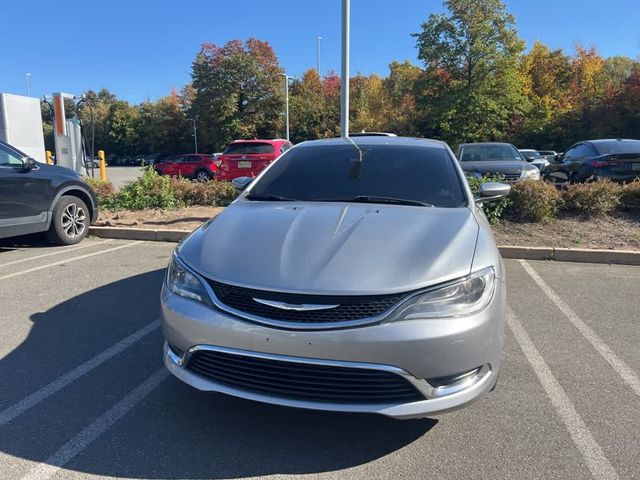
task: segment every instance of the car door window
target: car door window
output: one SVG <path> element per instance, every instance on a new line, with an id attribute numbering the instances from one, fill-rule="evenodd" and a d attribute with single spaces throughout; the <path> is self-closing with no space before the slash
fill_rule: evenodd
<path id="1" fill-rule="evenodd" d="M 23 162 L 21 157 L 19 157 L 16 153 L 2 145 L 0 145 L 0 167 L 11 168 L 19 168 L 23 166 Z"/>
<path id="2" fill-rule="evenodd" d="M 563 162 L 568 163 L 566 162 L 570 162 L 574 160 L 576 155 L 576 149 L 580 146 L 576 146 L 571 148 L 565 152 L 562 158 Z"/>

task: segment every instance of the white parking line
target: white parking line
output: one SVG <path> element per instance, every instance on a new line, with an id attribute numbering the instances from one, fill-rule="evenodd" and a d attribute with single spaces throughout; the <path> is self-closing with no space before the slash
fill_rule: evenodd
<path id="1" fill-rule="evenodd" d="M 523 352 L 559 416 L 564 423 L 574 443 L 581 453 L 594 478 L 610 480 L 619 479 L 618 475 L 576 410 L 566 393 L 553 374 L 520 322 L 509 308 L 506 319 L 508 324 Z"/>
<path id="2" fill-rule="evenodd" d="M 55 251 L 44 254 L 17 260 L 1 264 L 0 263 L 0 268 L 25 262 L 39 259 L 51 256 L 74 251 L 99 245 L 108 242 L 104 241 L 99 241 L 97 242 L 86 242 L 79 246 L 69 248 L 65 247 L 55 250 Z"/>
<path id="3" fill-rule="evenodd" d="M 50 457 L 22 478 L 26 480 L 43 480 L 51 478 L 65 465 L 74 458 L 115 424 L 136 406 L 141 401 L 154 391 L 169 374 L 163 366 L 154 373 L 110 409 L 85 428 Z"/>
<path id="4" fill-rule="evenodd" d="M 596 350 L 611 366 L 620 376 L 627 385 L 638 395 L 640 395 L 640 380 L 633 370 L 621 359 L 612 350 L 574 311 L 568 304 L 558 296 L 555 292 L 540 276 L 526 260 L 519 260 L 525 270 L 549 298 L 565 316 L 579 331 Z"/>
<path id="5" fill-rule="evenodd" d="M 160 323 L 159 320 L 155 320 L 89 360 L 41 388 L 32 394 L 0 412 L 0 427 L 19 416 L 27 410 L 36 405 L 71 383 L 88 373 L 111 358 L 120 353 L 152 332 L 159 328 Z"/>
<path id="6" fill-rule="evenodd" d="M 94 256 L 102 254 L 111 252 L 143 243 L 143 241 L 137 241 L 133 242 L 97 252 L 70 258 L 71 259 L 66 259 L 40 266 L 25 270 L 9 274 L 2 276 L 0 276 L 0 280 L 3 280 L 15 277 L 24 274 L 30 273 L 54 266 L 73 262 Z"/>

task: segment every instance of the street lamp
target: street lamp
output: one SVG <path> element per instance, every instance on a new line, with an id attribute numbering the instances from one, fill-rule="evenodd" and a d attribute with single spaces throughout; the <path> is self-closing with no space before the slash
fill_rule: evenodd
<path id="1" fill-rule="evenodd" d="M 285 73 L 279 73 L 284 77 L 285 81 L 285 107 L 286 129 L 286 138 L 288 142 L 290 138 L 289 125 L 289 80 L 295 77 L 289 76 Z"/>
<path id="2" fill-rule="evenodd" d="M 26 87 L 27 92 L 27 96 L 30 96 L 30 91 L 29 78 L 31 75 L 31 73 L 25 73 Z"/>
<path id="3" fill-rule="evenodd" d="M 342 0 L 342 35 L 341 37 L 342 43 L 341 82 L 341 137 L 349 137 L 349 69 L 350 15 L 350 0 Z"/>
<path id="4" fill-rule="evenodd" d="M 198 154 L 197 132 L 197 130 L 196 121 L 198 117 L 196 114 L 195 118 L 193 118 L 191 119 L 193 124 L 193 130 L 194 144 L 195 154 Z"/>
<path id="5" fill-rule="evenodd" d="M 321 76 L 320 69 L 320 43 L 323 37 L 319 36 L 317 38 L 317 58 L 316 69 L 318 76 Z"/>

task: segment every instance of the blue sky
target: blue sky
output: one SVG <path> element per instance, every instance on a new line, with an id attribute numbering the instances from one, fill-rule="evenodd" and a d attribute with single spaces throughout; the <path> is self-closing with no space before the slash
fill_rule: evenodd
<path id="1" fill-rule="evenodd" d="M 202 42 L 221 44 L 231 39 L 254 37 L 269 41 L 287 72 L 295 76 L 316 65 L 316 36 L 322 36 L 321 70 L 340 70 L 340 0 L 215 0 L 157 1 L 121 0 L 86 1 L 70 0 L 60 3 L 49 0 L 0 0 L 0 21 L 3 25 L 0 43 L 0 92 L 25 94 L 25 73 L 30 72 L 31 95 L 38 96 L 56 91 L 76 93 L 106 87 L 117 95 L 132 102 L 161 97 L 189 82 L 191 63 Z M 595 45 L 603 56 L 622 55 L 638 58 L 640 54 L 640 8 L 637 0 L 611 0 L 605 3 L 600 0 L 507 0 L 508 9 L 515 15 L 519 32 L 530 46 L 537 38 L 551 47 L 572 51 L 575 41 L 587 46 Z M 386 74 L 390 61 L 408 59 L 417 63 L 415 41 L 410 36 L 431 13 L 443 10 L 440 0 L 352 0 L 351 71 Z"/>

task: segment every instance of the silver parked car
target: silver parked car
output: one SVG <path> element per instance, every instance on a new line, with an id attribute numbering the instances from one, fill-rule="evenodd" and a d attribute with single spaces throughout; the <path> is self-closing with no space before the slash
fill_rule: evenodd
<path id="1" fill-rule="evenodd" d="M 496 383 L 502 357 L 506 286 L 503 264 L 489 226 L 478 204 L 509 194 L 510 186 L 499 183 L 483 183 L 479 199 L 474 199 L 459 165 L 447 144 L 430 140 L 375 136 L 311 141 L 296 145 L 263 171 L 225 211 L 194 232 L 175 249 L 161 294 L 165 365 L 177 378 L 201 390 L 214 391 L 258 401 L 301 408 L 350 412 L 371 412 L 398 418 L 417 418 L 465 406 L 492 389 Z M 251 180 L 247 178 L 233 181 L 238 186 Z"/>

